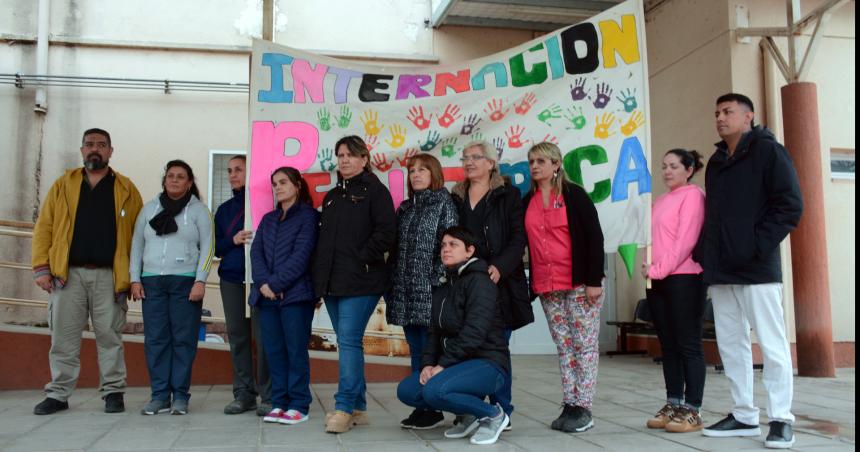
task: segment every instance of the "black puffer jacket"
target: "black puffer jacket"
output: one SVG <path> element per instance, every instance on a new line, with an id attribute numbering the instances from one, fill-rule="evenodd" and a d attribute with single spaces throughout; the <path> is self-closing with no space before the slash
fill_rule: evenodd
<path id="1" fill-rule="evenodd" d="M 337 186 L 328 192 L 323 200 L 319 234 L 312 269 L 314 288 L 317 296 L 355 296 L 381 294 L 388 290 L 390 284 L 389 271 L 385 258 L 395 239 L 396 221 L 391 194 L 374 174 L 366 171 L 348 180 L 339 179 Z"/>
<path id="2" fill-rule="evenodd" d="M 483 260 L 472 258 L 460 267 L 446 270 L 446 281 L 433 291 L 432 318 L 422 360 L 422 367 L 439 365 L 446 368 L 465 361 L 475 359 L 485 359 L 495 363 L 510 374 L 510 355 L 496 297 L 497 288 L 488 275 L 488 266 Z"/>
<path id="3" fill-rule="evenodd" d="M 479 241 L 483 241 L 483 248 L 489 251 L 489 255 L 476 255 L 498 269 L 501 277 L 498 286 L 498 300 L 506 327 L 514 330 L 532 323 L 534 319 L 524 267 L 523 258 L 527 242 L 524 220 L 524 210 L 519 190 L 508 181 L 496 176 L 491 182 L 491 189 L 486 196 L 487 207 L 483 221 L 483 231 L 471 231 Z M 460 225 L 469 228 L 465 218 L 471 211 L 468 205 L 468 186 L 463 182 L 454 187 L 452 196 L 457 207 Z"/>
<path id="4" fill-rule="evenodd" d="M 743 135 L 731 159 L 724 141 L 717 144 L 718 149 L 708 162 L 706 173 L 706 199 L 705 220 L 695 258 L 703 265 L 705 284 L 756 284 L 782 282 L 779 243 L 798 225 L 803 209 L 803 203 L 796 173 L 786 149 L 777 142 L 769 130 L 760 126 Z"/>
<path id="5" fill-rule="evenodd" d="M 408 325 L 429 326 L 432 296 L 432 286 L 439 285 L 439 278 L 444 274 L 440 258 L 440 244 L 443 232 L 448 228 L 457 224 L 457 212 L 450 195 L 445 188 L 437 190 L 424 190 L 414 193 L 412 198 L 403 201 L 397 211 L 398 231 L 394 251 L 390 259 L 393 263 L 393 283 L 392 296 L 386 298 L 386 317 L 389 324 L 404 326 Z"/>

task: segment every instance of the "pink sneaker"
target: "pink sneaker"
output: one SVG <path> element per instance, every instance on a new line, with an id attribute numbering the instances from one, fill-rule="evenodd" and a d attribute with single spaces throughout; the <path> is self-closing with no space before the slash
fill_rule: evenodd
<path id="1" fill-rule="evenodd" d="M 292 425 L 307 421 L 309 417 L 309 415 L 302 414 L 302 413 L 296 410 L 291 409 L 280 415 L 278 422 L 283 424 Z"/>
<path id="2" fill-rule="evenodd" d="M 264 422 L 274 423 L 278 423 L 284 414 L 284 410 L 279 408 L 275 408 L 262 418 Z"/>

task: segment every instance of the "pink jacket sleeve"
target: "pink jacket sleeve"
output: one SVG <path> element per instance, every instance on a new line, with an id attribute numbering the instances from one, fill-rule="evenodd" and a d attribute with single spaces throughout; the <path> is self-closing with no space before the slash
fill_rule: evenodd
<path id="1" fill-rule="evenodd" d="M 658 261 L 653 262 L 648 274 L 650 279 L 663 279 L 670 275 L 687 260 L 691 258 L 691 254 L 698 240 L 704 221 L 705 198 L 702 190 L 689 190 L 682 200 L 678 214 L 679 218 L 677 237 L 670 245 L 670 249 L 665 252 Z"/>

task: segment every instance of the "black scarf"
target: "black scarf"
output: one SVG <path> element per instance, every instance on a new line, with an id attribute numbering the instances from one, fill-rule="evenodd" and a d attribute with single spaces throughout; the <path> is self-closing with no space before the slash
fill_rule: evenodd
<path id="1" fill-rule="evenodd" d="M 175 200 L 171 198 L 164 192 L 158 197 L 163 210 L 153 217 L 149 222 L 150 225 L 155 231 L 158 236 L 164 235 L 176 232 L 178 228 L 174 217 L 182 211 L 189 201 L 192 196 L 190 190 L 181 198 Z"/>

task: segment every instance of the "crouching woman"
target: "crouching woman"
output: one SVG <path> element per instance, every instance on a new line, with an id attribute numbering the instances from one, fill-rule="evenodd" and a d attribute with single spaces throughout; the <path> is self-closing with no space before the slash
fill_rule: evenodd
<path id="1" fill-rule="evenodd" d="M 470 441 L 473 444 L 494 444 L 510 420 L 498 404 L 492 405 L 484 402 L 484 398 L 499 391 L 509 373 L 509 352 L 504 332 L 504 326 L 496 300 L 497 288 L 488 275 L 487 263 L 475 257 L 475 237 L 463 227 L 451 227 L 444 232 L 441 247 L 441 259 L 446 269 L 445 280 L 433 293 L 431 323 L 423 354 L 421 372 L 415 372 L 400 383 L 397 390 L 398 400 L 417 409 L 448 411 L 457 415 L 454 427 L 445 432 L 447 438 L 463 438 L 475 432 Z"/>

